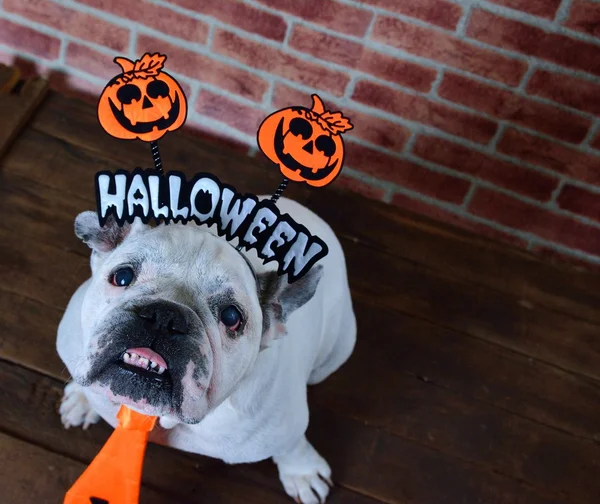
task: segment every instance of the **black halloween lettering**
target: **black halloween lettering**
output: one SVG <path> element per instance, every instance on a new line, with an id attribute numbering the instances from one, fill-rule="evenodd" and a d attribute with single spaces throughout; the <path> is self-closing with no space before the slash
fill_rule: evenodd
<path id="1" fill-rule="evenodd" d="M 218 234 L 229 240 L 239 237 L 241 245 L 247 249 L 256 249 L 258 255 L 264 262 L 277 261 L 279 274 L 287 274 L 289 281 L 293 282 L 305 274 L 314 263 L 327 254 L 327 246 L 320 238 L 311 235 L 305 227 L 295 222 L 289 215 L 280 213 L 276 205 L 268 200 L 258 201 L 255 195 L 241 195 L 233 188 L 223 184 L 210 174 L 199 174 L 189 181 L 180 172 L 173 172 L 163 175 L 154 170 L 135 169 L 132 174 L 125 171 L 96 173 L 97 212 L 102 227 L 111 215 L 120 226 L 139 217 L 146 224 L 151 218 L 156 221 L 188 223 L 192 221 L 198 224 L 216 225 Z"/>

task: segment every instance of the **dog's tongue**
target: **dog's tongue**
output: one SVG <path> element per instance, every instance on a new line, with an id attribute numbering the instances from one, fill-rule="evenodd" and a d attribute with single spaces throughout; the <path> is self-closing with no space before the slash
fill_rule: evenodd
<path id="1" fill-rule="evenodd" d="M 144 357 L 151 361 L 153 361 L 167 370 L 167 365 L 163 357 L 151 349 L 143 347 L 145 348 L 132 348 L 127 350 L 127 353 L 131 354 L 134 353 L 141 357 Z"/>

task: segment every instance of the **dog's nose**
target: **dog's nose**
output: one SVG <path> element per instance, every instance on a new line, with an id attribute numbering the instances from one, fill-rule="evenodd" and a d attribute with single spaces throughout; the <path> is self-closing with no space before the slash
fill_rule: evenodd
<path id="1" fill-rule="evenodd" d="M 151 325 L 154 330 L 161 334 L 176 335 L 186 334 L 189 329 L 188 323 L 185 315 L 177 305 L 163 301 L 157 301 L 143 306 L 138 312 L 139 317 Z"/>

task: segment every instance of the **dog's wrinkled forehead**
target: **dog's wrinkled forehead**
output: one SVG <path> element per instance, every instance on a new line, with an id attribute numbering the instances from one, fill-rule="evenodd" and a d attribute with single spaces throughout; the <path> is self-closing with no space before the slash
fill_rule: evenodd
<path id="1" fill-rule="evenodd" d="M 167 279 L 172 278 L 183 279 L 186 283 L 193 284 L 205 294 L 221 290 L 226 286 L 248 286 L 250 290 L 256 290 L 256 277 L 246 258 L 226 241 L 199 227 L 191 225 L 160 225 L 133 236 L 123 242 L 106 262 L 106 268 L 112 268 L 128 263 L 153 276 Z"/>

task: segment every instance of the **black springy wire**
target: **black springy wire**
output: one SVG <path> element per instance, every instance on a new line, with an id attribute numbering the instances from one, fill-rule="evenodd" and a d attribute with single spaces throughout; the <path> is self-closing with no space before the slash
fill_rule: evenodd
<path id="1" fill-rule="evenodd" d="M 155 170 L 156 169 L 162 176 L 163 172 L 162 165 L 162 161 L 160 155 L 159 149 L 157 141 L 152 141 L 151 144 L 151 150 L 153 158 Z"/>
<path id="2" fill-rule="evenodd" d="M 275 192 L 272 196 L 270 200 L 271 202 L 276 203 L 286 188 L 289 182 L 289 179 L 285 178 L 283 178 L 283 179 L 279 186 Z"/>

